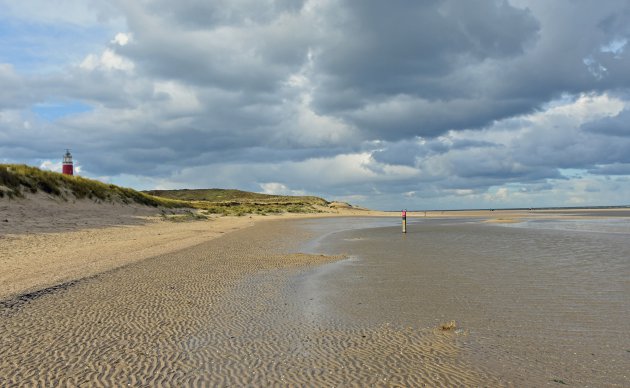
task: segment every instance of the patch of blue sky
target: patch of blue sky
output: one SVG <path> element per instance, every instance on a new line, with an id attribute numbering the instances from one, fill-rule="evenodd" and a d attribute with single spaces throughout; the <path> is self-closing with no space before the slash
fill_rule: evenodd
<path id="1" fill-rule="evenodd" d="M 560 174 L 564 177 L 567 178 L 575 178 L 579 179 L 583 177 L 588 174 L 588 171 L 583 169 L 559 169 Z"/>
<path id="2" fill-rule="evenodd" d="M 113 37 L 114 32 L 104 26 L 97 25 L 88 27 L 65 23 L 43 24 L 11 19 L 0 16 L 0 63 L 8 63 L 12 65 L 16 72 L 29 74 L 55 71 L 68 65 L 80 63 L 84 57 L 91 53 L 99 53 Z"/>
<path id="3" fill-rule="evenodd" d="M 615 55 L 616 56 L 618 56 L 623 53 L 624 50 L 628 42 L 629 41 L 625 38 L 616 38 L 609 42 L 608 44 L 604 45 L 600 48 L 601 52 L 606 53 L 611 53 Z"/>
<path id="4" fill-rule="evenodd" d="M 69 102 L 55 102 L 36 104 L 30 110 L 42 119 L 51 122 L 64 117 L 78 114 L 92 111 L 94 107 L 78 101 L 73 101 Z"/>

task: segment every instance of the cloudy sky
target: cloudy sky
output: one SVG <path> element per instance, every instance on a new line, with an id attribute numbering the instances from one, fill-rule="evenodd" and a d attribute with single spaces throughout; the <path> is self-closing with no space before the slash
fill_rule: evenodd
<path id="1" fill-rule="evenodd" d="M 630 205 L 630 3 L 626 0 L 184 0 L 175 2 L 168 0 L 0 0 L 0 163 L 24 163 L 58 171 L 64 148 L 71 148 L 81 175 L 138 189 L 223 187 L 282 194 L 311 194 L 381 209 L 441 209 L 605 205 Z"/>

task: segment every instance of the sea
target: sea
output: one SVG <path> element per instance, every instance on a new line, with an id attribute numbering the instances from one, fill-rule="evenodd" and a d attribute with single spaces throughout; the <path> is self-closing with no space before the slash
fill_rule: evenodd
<path id="1" fill-rule="evenodd" d="M 320 236 L 302 247 L 305 252 L 346 255 L 346 259 L 311 270 L 295 279 L 291 291 L 309 297 L 303 308 L 322 320 L 348 327 L 390 325 L 401 327 L 433 328 L 454 320 L 459 332 L 464 334 L 461 357 L 490 371 L 516 386 L 539 386 L 630 387 L 630 217 L 533 220 L 508 224 L 492 224 L 469 218 L 455 219 L 410 218 L 406 235 L 401 232 L 400 218 L 355 218 L 303 220 L 300 226 Z"/>

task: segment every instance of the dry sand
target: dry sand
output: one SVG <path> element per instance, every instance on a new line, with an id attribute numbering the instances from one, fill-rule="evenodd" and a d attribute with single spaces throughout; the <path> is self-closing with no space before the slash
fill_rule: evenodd
<path id="1" fill-rule="evenodd" d="M 144 206 L 101 203 L 87 200 L 66 202 L 50 198 L 44 195 L 34 195 L 27 199 L 17 200 L 0 199 L 0 296 L 0 300 L 13 296 L 96 274 L 161 254 L 177 251 L 218 237 L 225 233 L 251 226 L 256 222 L 265 220 L 342 215 L 378 216 L 386 213 L 353 209 L 340 205 L 331 209 L 323 209 L 326 213 L 307 215 L 288 214 L 265 216 L 223 217 L 212 217 L 207 220 L 176 222 L 170 221 L 168 216 L 183 210 L 162 210 Z"/>
<path id="2" fill-rule="evenodd" d="M 89 201 L 80 201 L 69 203 L 52 200 L 40 196 L 26 200 L 0 202 L 0 290 L 0 299 L 96 274 L 156 255 L 171 252 L 209 240 L 231 230 L 239 229 L 252 224 L 251 219 L 229 217 L 201 222 L 187 222 L 175 223 L 161 218 L 159 210 L 142 206 L 111 204 L 99 204 Z"/>

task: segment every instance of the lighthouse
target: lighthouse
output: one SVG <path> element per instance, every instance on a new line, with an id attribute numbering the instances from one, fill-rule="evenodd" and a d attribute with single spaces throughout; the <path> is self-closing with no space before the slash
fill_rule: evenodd
<path id="1" fill-rule="evenodd" d="M 66 149 L 66 152 L 63 158 L 62 169 L 62 173 L 68 175 L 73 175 L 73 165 L 72 156 L 69 149 Z"/>

